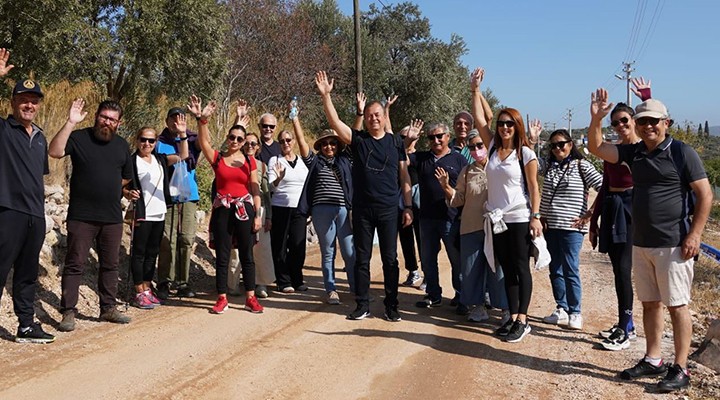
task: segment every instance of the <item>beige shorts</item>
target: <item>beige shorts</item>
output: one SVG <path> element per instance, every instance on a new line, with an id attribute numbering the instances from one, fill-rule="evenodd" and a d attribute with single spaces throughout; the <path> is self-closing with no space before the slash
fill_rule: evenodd
<path id="1" fill-rule="evenodd" d="M 638 299 L 642 302 L 653 302 L 660 301 L 667 306 L 673 307 L 689 304 L 691 297 L 691 288 L 693 277 L 694 259 L 683 260 L 681 247 L 663 248 L 648 248 L 633 246 L 633 279 Z"/>

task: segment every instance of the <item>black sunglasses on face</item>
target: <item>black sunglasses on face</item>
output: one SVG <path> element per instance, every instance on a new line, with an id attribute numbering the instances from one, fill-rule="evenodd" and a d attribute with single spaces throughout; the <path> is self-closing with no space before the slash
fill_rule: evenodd
<path id="1" fill-rule="evenodd" d="M 278 142 L 282 144 L 288 144 L 293 141 L 291 140 L 293 139 L 288 139 L 290 138 L 286 139 L 280 139 Z"/>
<path id="2" fill-rule="evenodd" d="M 275 129 L 276 125 L 265 124 L 261 124 L 261 127 L 264 129 Z"/>
<path id="3" fill-rule="evenodd" d="M 337 146 L 338 144 L 339 143 L 335 140 L 327 140 L 329 141 L 325 141 L 320 144 L 320 147 L 331 146 Z"/>
<path id="4" fill-rule="evenodd" d="M 469 150 L 474 151 L 478 148 L 482 148 L 485 146 L 481 143 L 477 143 L 479 144 L 468 144 L 467 146 Z"/>
<path id="5" fill-rule="evenodd" d="M 640 126 L 645 126 L 649 124 L 653 126 L 657 125 L 662 119 L 658 118 L 650 117 L 644 117 L 636 119 L 636 123 Z"/>
<path id="6" fill-rule="evenodd" d="M 622 123 L 622 124 L 626 124 L 630 121 L 629 120 L 627 117 L 623 117 L 616 120 L 611 121 L 611 125 L 612 127 L 616 127 Z"/>
<path id="7" fill-rule="evenodd" d="M 562 149 L 564 148 L 566 144 L 571 143 L 571 141 L 567 140 L 569 141 L 560 141 L 548 144 L 551 150 L 558 149 Z"/>
<path id="8" fill-rule="evenodd" d="M 148 143 L 153 144 L 155 143 L 157 139 L 153 138 L 141 137 L 137 139 L 142 143 Z"/>
<path id="9" fill-rule="evenodd" d="M 515 126 L 515 122 L 512 120 L 498 120 L 497 123 L 497 127 L 499 128 L 504 126 L 505 127 L 511 128 Z"/>
<path id="10" fill-rule="evenodd" d="M 437 139 L 442 139 L 442 137 L 447 133 L 445 132 L 441 132 L 443 133 L 433 134 L 428 134 L 427 136 L 428 140 L 433 141 Z"/>
<path id="11" fill-rule="evenodd" d="M 254 147 L 258 145 L 258 142 L 252 141 L 248 141 L 250 142 L 246 142 L 246 145 L 249 147 Z"/>
<path id="12" fill-rule="evenodd" d="M 240 142 L 244 141 L 244 137 L 239 135 L 238 136 L 230 134 L 228 134 L 227 139 L 229 141 L 235 141 Z"/>

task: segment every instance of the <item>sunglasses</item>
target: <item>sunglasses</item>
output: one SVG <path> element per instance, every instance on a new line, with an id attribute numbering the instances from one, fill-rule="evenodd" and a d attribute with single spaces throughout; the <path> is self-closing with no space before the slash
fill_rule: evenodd
<path id="1" fill-rule="evenodd" d="M 445 132 L 441 132 L 443 133 L 433 134 L 428 134 L 427 136 L 428 140 L 433 141 L 437 139 L 442 139 L 442 137 L 447 133 Z"/>
<path id="2" fill-rule="evenodd" d="M 479 148 L 481 148 L 485 146 L 481 143 L 477 143 L 479 144 L 468 144 L 467 146 L 469 150 L 474 151 Z"/>
<path id="3" fill-rule="evenodd" d="M 331 146 L 337 146 L 338 144 L 339 143 L 335 140 L 330 140 L 326 141 L 322 141 L 324 142 L 320 143 L 320 147 Z"/>
<path id="4" fill-rule="evenodd" d="M 649 124 L 653 126 L 657 125 L 663 119 L 650 117 L 641 117 L 643 118 L 638 118 L 635 123 L 641 126 L 645 126 Z"/>
<path id="5" fill-rule="evenodd" d="M 252 141 L 248 141 L 250 142 L 246 142 L 246 145 L 249 147 L 253 147 L 258 146 L 258 142 Z"/>
<path id="6" fill-rule="evenodd" d="M 282 144 L 287 144 L 291 143 L 293 139 L 289 139 L 290 138 L 286 139 L 280 139 L 278 142 Z"/>
<path id="7" fill-rule="evenodd" d="M 571 143 L 571 141 L 567 140 L 569 141 L 560 141 L 548 144 L 551 150 L 557 149 L 561 149 L 564 148 L 566 144 Z"/>
<path id="8" fill-rule="evenodd" d="M 148 143 L 152 144 L 156 143 L 156 140 L 158 139 L 153 138 L 141 137 L 137 139 L 142 143 Z"/>
<path id="9" fill-rule="evenodd" d="M 629 120 L 627 117 L 626 117 L 619 118 L 621 119 L 611 121 L 611 125 L 612 127 L 616 127 L 622 123 L 623 124 L 628 124 Z"/>
<path id="10" fill-rule="evenodd" d="M 276 125 L 265 124 L 261 124 L 261 127 L 264 129 L 275 129 Z"/>
<path id="11" fill-rule="evenodd" d="M 227 140 L 230 141 L 235 141 L 240 142 L 244 141 L 244 137 L 239 135 L 228 134 L 227 136 Z"/>
<path id="12" fill-rule="evenodd" d="M 511 120 L 498 120 L 496 124 L 498 128 L 503 127 L 512 128 L 515 126 L 515 122 Z"/>

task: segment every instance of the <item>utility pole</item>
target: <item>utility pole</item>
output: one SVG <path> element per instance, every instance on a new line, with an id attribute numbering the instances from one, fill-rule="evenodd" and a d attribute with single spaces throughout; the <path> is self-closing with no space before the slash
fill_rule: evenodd
<path id="1" fill-rule="evenodd" d="M 616 73 L 615 77 L 621 80 L 626 80 L 626 104 L 631 107 L 632 106 L 631 89 L 630 84 L 631 86 L 631 73 L 636 70 L 631 66 L 636 62 L 634 61 L 630 62 L 623 62 L 623 71 L 625 74 L 625 76 L 622 76 Z"/>
<path id="2" fill-rule="evenodd" d="M 354 24 L 355 46 L 355 53 L 356 75 L 356 89 L 357 93 L 363 92 L 362 69 L 361 37 L 360 13 L 359 4 L 359 0 L 353 0 L 354 14 Z"/>
<path id="3" fill-rule="evenodd" d="M 568 131 L 571 139 L 572 137 L 572 116 L 573 110 L 571 109 L 567 109 L 567 115 L 563 118 L 568 120 Z"/>

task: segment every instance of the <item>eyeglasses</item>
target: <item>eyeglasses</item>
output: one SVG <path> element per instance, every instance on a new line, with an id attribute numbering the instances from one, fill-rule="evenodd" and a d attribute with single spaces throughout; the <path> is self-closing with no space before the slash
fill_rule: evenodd
<path id="1" fill-rule="evenodd" d="M 291 143 L 293 139 L 287 138 L 289 139 L 280 139 L 278 142 L 281 144 L 287 144 Z"/>
<path id="2" fill-rule="evenodd" d="M 152 144 L 156 143 L 156 140 L 158 139 L 153 138 L 141 137 L 137 139 L 142 143 L 148 143 Z"/>
<path id="3" fill-rule="evenodd" d="M 481 148 L 485 146 L 481 143 L 477 143 L 479 144 L 468 144 L 467 146 L 469 150 L 474 151 L 479 148 Z"/>
<path id="4" fill-rule="evenodd" d="M 234 141 L 241 142 L 245 140 L 244 136 L 229 134 L 227 136 L 227 140 L 230 141 Z"/>
<path id="5" fill-rule="evenodd" d="M 253 147 L 258 146 L 258 142 L 252 141 L 245 142 L 247 143 L 245 144 L 249 147 Z"/>
<path id="6" fill-rule="evenodd" d="M 322 141 L 324 142 L 320 143 L 320 147 L 331 146 L 337 146 L 338 144 L 339 143 L 335 140 L 330 140 L 326 141 Z"/>
<path id="7" fill-rule="evenodd" d="M 275 129 L 276 125 L 266 124 L 261 124 L 262 129 Z"/>
<path id="8" fill-rule="evenodd" d="M 428 134 L 427 136 L 428 140 L 433 141 L 437 139 L 442 139 L 442 137 L 447 133 L 445 132 L 441 132 L 441 133 L 430 135 L 432 134 Z"/>
<path id="9" fill-rule="evenodd" d="M 616 127 L 622 123 L 623 124 L 628 124 L 629 120 L 627 117 L 626 117 L 619 118 L 621 119 L 611 121 L 611 125 L 612 127 Z"/>
<path id="10" fill-rule="evenodd" d="M 653 126 L 657 125 L 661 120 L 664 120 L 664 118 L 645 117 L 641 117 L 636 120 L 636 124 L 641 126 L 645 126 L 649 124 Z"/>
<path id="11" fill-rule="evenodd" d="M 99 119 L 104 120 L 112 124 L 117 124 L 119 121 L 119 119 L 116 119 L 112 117 L 105 115 L 100 114 L 96 117 Z"/>
<path id="12" fill-rule="evenodd" d="M 515 125 L 515 121 L 511 120 L 498 120 L 496 125 L 497 125 L 498 128 L 502 127 L 513 128 Z"/>
<path id="13" fill-rule="evenodd" d="M 571 141 L 570 140 L 566 141 L 551 142 L 548 147 L 552 150 L 557 149 L 562 149 L 564 148 L 566 144 L 571 143 Z"/>

